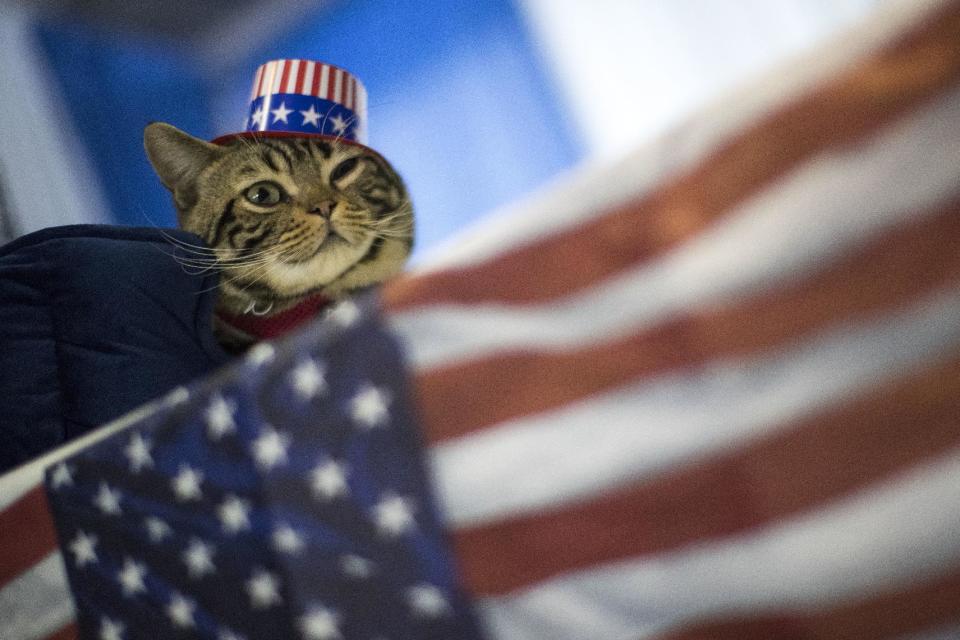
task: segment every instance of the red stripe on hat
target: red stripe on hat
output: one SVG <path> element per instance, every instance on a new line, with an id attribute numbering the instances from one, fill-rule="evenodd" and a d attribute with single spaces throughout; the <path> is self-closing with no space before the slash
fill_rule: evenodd
<path id="1" fill-rule="evenodd" d="M 0 556 L 0 588 L 1 588 L 40 561 L 57 547 L 57 539 L 44 487 L 41 483 L 0 513 L 0 548 L 3 552 Z"/>
<path id="2" fill-rule="evenodd" d="M 321 78 L 323 74 L 324 65 L 319 63 L 315 65 L 311 91 L 309 94 L 315 97 L 320 97 L 320 88 Z"/>
<path id="3" fill-rule="evenodd" d="M 349 75 L 346 75 L 346 96 L 344 102 L 345 106 L 350 110 L 354 110 L 354 103 L 355 81 L 353 77 Z"/>
<path id="4" fill-rule="evenodd" d="M 313 64 L 310 62 L 305 60 L 300 62 L 295 89 L 298 93 L 303 94 L 307 93 L 306 87 L 304 87 L 304 81 L 308 65 Z"/>
<path id="5" fill-rule="evenodd" d="M 810 510 L 902 472 L 953 449 L 960 443 L 960 354 L 954 352 L 948 360 L 865 392 L 859 397 L 798 420 L 751 445 L 690 464 L 582 502 L 459 531 L 453 535 L 464 580 L 475 595 L 500 595 L 558 575 L 615 561 L 628 560 L 742 533 Z"/>
<path id="6" fill-rule="evenodd" d="M 292 61 L 288 60 L 284 60 L 282 63 L 282 71 L 281 78 L 279 86 L 279 93 L 285 92 L 291 70 L 292 65 Z"/>

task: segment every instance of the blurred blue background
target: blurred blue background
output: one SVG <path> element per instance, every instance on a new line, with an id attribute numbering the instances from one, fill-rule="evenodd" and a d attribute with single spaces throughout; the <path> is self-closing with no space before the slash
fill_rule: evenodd
<path id="1" fill-rule="evenodd" d="M 10 99 L 0 102 L 0 189 L 0 234 L 9 238 L 53 223 L 88 222 L 167 226 L 175 225 L 170 199 L 155 178 L 142 150 L 142 128 L 151 121 L 165 121 L 206 139 L 241 129 L 255 67 L 272 58 L 319 59 L 348 69 L 361 79 L 369 93 L 369 144 L 392 161 L 408 182 L 418 214 L 417 252 L 424 253 L 497 207 L 513 202 L 584 161 L 614 158 L 676 123 L 720 93 L 857 20 L 881 2 L 877 0 L 741 0 L 735 8 L 719 0 L 597 0 L 446 0 L 440 4 L 403 0 L 215 0 L 207 1 L 41 0 L 0 5 L 0 79 Z"/>

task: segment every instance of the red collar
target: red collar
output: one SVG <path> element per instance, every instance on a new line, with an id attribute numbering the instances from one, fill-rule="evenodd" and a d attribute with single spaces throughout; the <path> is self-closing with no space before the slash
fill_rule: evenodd
<path id="1" fill-rule="evenodd" d="M 255 313 L 256 307 L 252 308 L 249 312 L 236 315 L 217 310 L 216 314 L 219 319 L 226 324 L 242 332 L 259 339 L 270 339 L 284 334 L 309 321 L 316 318 L 319 312 L 331 303 L 331 299 L 319 294 L 307 298 L 294 306 L 272 314 L 268 311 L 261 314 Z"/>

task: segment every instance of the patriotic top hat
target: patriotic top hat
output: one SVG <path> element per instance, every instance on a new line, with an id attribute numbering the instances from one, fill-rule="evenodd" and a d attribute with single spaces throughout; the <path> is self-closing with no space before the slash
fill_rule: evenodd
<path id="1" fill-rule="evenodd" d="M 250 108 L 243 132 L 218 137 L 214 142 L 222 143 L 236 137 L 269 136 L 317 136 L 335 138 L 366 146 L 367 137 L 366 120 L 367 93 L 360 81 L 347 71 L 322 62 L 296 59 L 281 59 L 267 62 L 257 69 L 250 96 Z"/>

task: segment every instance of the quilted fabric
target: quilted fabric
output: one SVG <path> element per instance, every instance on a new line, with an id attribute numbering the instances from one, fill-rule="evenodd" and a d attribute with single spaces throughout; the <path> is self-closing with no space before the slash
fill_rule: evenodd
<path id="1" fill-rule="evenodd" d="M 198 237 L 178 230 L 85 225 L 52 228 L 26 235 L 0 249 L 0 468 L 2 472 L 117 417 L 171 389 L 214 370 L 231 358 L 213 338 L 211 323 L 217 274 L 188 272 L 171 256 L 182 253 L 175 241 L 201 243 Z"/>

